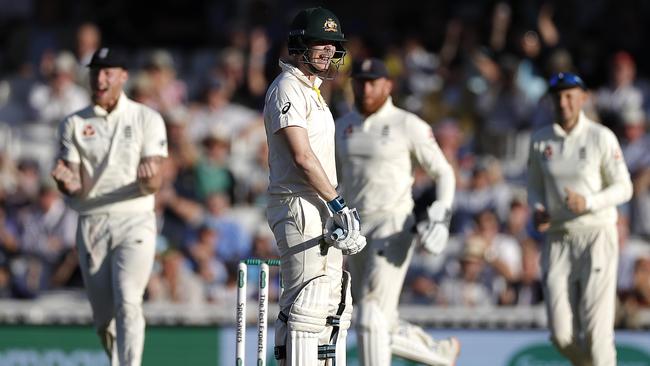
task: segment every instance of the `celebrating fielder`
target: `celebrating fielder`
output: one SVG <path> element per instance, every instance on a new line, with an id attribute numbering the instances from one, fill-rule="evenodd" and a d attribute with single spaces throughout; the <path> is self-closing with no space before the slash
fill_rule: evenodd
<path id="1" fill-rule="evenodd" d="M 156 231 L 153 194 L 161 185 L 160 163 L 167 154 L 166 132 L 161 116 L 156 112 L 127 98 L 123 91 L 123 87 L 128 78 L 124 57 L 117 50 L 101 48 L 95 52 L 89 65 L 93 104 L 67 117 L 60 126 L 60 157 L 52 174 L 62 192 L 68 196 L 70 205 L 79 213 L 77 241 L 81 269 L 93 313 L 94 323 L 102 344 L 114 365 L 127 366 L 140 366 L 144 341 L 145 323 L 142 311 L 142 298 L 153 266 Z"/>
<path id="2" fill-rule="evenodd" d="M 349 203 L 358 209 L 363 219 L 361 231 L 368 241 L 368 247 L 348 260 L 353 280 L 352 294 L 359 311 L 356 327 L 361 361 L 364 366 L 389 366 L 392 354 L 429 365 L 453 365 L 459 352 L 459 343 L 455 338 L 435 341 L 420 328 L 398 319 L 398 304 L 404 278 L 412 257 L 415 221 L 412 211 L 414 204 L 411 191 L 413 181 L 412 170 L 412 157 L 437 181 L 437 199 L 428 209 L 429 221 L 418 227 L 420 238 L 426 249 L 437 255 L 444 249 L 449 235 L 448 227 L 455 186 L 454 172 L 437 145 L 430 126 L 418 117 L 394 106 L 390 97 L 392 86 L 385 65 L 379 59 L 365 59 L 353 65 L 352 76 L 356 109 L 337 121 L 336 144 L 344 196 Z"/>
<path id="3" fill-rule="evenodd" d="M 576 366 L 616 366 L 616 353 L 613 333 L 616 295 L 616 277 L 618 260 L 617 219 L 617 206 L 629 200 L 632 193 L 632 185 L 616 136 L 608 129 L 590 120 L 583 114 L 582 109 L 588 98 L 585 84 L 579 76 L 571 73 L 559 73 L 550 78 L 549 87 L 555 108 L 555 122 L 539 130 L 532 136 L 528 171 L 528 198 L 530 207 L 534 208 L 534 223 L 539 231 L 547 231 L 541 260 L 547 311 L 552 340 L 558 350 Z"/>
<path id="4" fill-rule="evenodd" d="M 265 99 L 264 118 L 269 151 L 270 180 L 267 219 L 276 239 L 281 257 L 281 273 L 285 289 L 280 299 L 280 313 L 276 325 L 275 354 L 281 365 L 294 366 L 322 365 L 329 359 L 338 366 L 345 366 L 347 330 L 350 324 L 352 309 L 348 274 L 342 270 L 343 254 L 353 254 L 365 247 L 365 238 L 359 234 L 359 217 L 356 210 L 348 208 L 336 192 L 337 180 L 334 147 L 334 119 L 318 88 L 324 78 L 334 78 L 345 52 L 342 46 L 344 38 L 339 21 L 333 13 L 323 8 L 310 8 L 299 12 L 292 22 L 288 40 L 288 49 L 291 59 L 286 62 L 280 61 L 282 72 L 270 86 Z"/>

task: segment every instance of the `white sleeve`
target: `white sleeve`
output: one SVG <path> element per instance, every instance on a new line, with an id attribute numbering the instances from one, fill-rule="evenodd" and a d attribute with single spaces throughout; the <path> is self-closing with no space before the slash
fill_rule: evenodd
<path id="1" fill-rule="evenodd" d="M 428 175 L 436 180 L 436 199 L 442 203 L 448 208 L 452 207 L 455 191 L 455 176 L 454 171 L 437 144 L 431 127 L 424 121 L 414 116 L 408 116 L 406 120 L 406 127 L 408 136 L 411 143 L 410 150 L 412 154 Z"/>
<path id="2" fill-rule="evenodd" d="M 544 185 L 543 174 L 539 163 L 539 159 L 536 148 L 539 143 L 535 141 L 534 136 L 531 140 L 529 150 L 527 176 L 527 198 L 528 204 L 531 209 L 534 209 L 540 206 L 545 208 Z"/>
<path id="3" fill-rule="evenodd" d="M 162 118 L 160 114 L 152 111 L 151 115 L 147 116 L 144 122 L 144 133 L 143 144 L 141 152 L 141 157 L 147 157 L 156 156 L 167 157 L 168 153 L 167 146 L 167 139 L 165 126 Z"/>
<path id="4" fill-rule="evenodd" d="M 291 84 L 287 83 L 282 83 L 270 93 L 265 106 L 265 113 L 270 121 L 271 132 L 274 134 L 281 129 L 291 126 L 307 127 L 307 112 L 305 96 Z"/>
<path id="5" fill-rule="evenodd" d="M 59 149 L 59 158 L 63 160 L 68 162 L 77 164 L 81 162 L 80 154 L 75 143 L 74 134 L 74 121 L 71 119 L 74 117 L 69 117 L 62 121 L 59 127 L 58 132 L 60 144 Z"/>
<path id="6" fill-rule="evenodd" d="M 600 172 L 603 178 L 604 189 L 586 198 L 589 203 L 589 210 L 594 211 L 603 208 L 616 206 L 630 200 L 633 190 L 629 172 L 624 161 L 620 146 L 614 134 L 609 130 L 605 130 L 601 143 L 602 149 Z"/>

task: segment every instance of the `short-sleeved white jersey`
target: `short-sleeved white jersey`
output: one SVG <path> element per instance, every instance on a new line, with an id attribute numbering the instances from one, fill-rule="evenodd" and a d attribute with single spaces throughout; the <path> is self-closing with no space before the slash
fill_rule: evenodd
<path id="1" fill-rule="evenodd" d="M 81 214 L 89 214 L 109 212 L 140 212 L 154 210 L 154 194 L 142 196 L 137 188 L 137 168 L 142 157 L 167 156 L 167 139 L 164 123 L 159 113 L 150 108 L 129 99 L 122 93 L 114 110 L 109 113 L 99 106 L 92 105 L 69 116 L 62 122 L 59 129 L 60 141 L 60 158 L 68 162 L 80 164 L 82 184 L 82 195 L 70 199 L 69 204 Z"/>
<path id="2" fill-rule="evenodd" d="M 455 186 L 454 172 L 436 143 L 431 127 L 424 121 L 415 115 L 393 105 L 390 97 L 376 113 L 366 117 L 354 110 L 336 121 L 336 150 L 344 196 L 349 206 L 358 209 L 362 217 L 389 212 L 394 213 L 407 213 L 413 209 L 412 189 L 413 179 L 413 170 L 412 159 L 416 160 L 429 175 L 437 180 L 437 199 L 450 208 L 453 201 Z"/>
<path id="3" fill-rule="evenodd" d="M 304 177 L 304 173 L 295 166 L 290 150 L 283 138 L 276 133 L 280 130 L 290 126 L 298 126 L 307 129 L 309 141 L 311 148 L 320 162 L 332 186 L 337 187 L 334 134 L 335 127 L 333 118 L 328 106 L 320 95 L 318 88 L 322 80 L 317 77 L 313 83 L 297 68 L 280 60 L 280 66 L 283 71 L 271 84 L 266 94 L 264 112 L 264 120 L 269 150 L 270 181 L 268 190 L 270 194 L 293 195 L 299 195 L 305 193 L 317 193 Z"/>
<path id="4" fill-rule="evenodd" d="M 616 206 L 629 200 L 632 193 L 630 176 L 624 161 L 619 143 L 611 130 L 590 120 L 582 112 L 576 125 L 568 134 L 560 125 L 555 124 L 544 127 L 533 134 L 530 147 L 528 169 L 528 200 L 531 207 L 542 205 L 551 217 L 551 231 L 570 230 L 577 230 L 615 223 L 617 219 Z M 590 208 L 588 212 L 577 216 L 567 208 L 565 187 L 585 196 Z"/>

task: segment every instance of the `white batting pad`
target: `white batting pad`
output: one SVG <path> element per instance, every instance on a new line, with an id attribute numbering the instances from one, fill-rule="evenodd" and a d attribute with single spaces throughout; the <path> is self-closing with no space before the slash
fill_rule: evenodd
<path id="1" fill-rule="evenodd" d="M 318 358 L 318 354 L 319 334 L 326 328 L 326 319 L 328 315 L 328 300 L 330 288 L 330 279 L 326 276 L 321 276 L 313 279 L 302 289 L 292 306 L 288 315 L 288 320 L 287 324 L 289 332 L 286 347 L 286 357 L 283 364 L 286 366 L 318 366 L 321 362 Z"/>

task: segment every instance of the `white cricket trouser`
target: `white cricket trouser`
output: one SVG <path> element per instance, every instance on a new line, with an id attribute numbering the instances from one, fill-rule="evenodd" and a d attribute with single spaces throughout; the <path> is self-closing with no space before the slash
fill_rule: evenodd
<path id="1" fill-rule="evenodd" d="M 328 312 L 331 316 L 336 313 L 341 297 L 341 285 L 343 258 L 341 251 L 335 248 L 323 248 L 322 234 L 325 221 L 330 215 L 326 203 L 315 195 L 296 197 L 271 197 L 267 211 L 267 217 L 269 225 L 273 232 L 277 243 L 281 259 L 280 267 L 284 290 L 279 301 L 280 310 L 287 315 L 301 290 L 313 279 L 319 276 L 325 275 L 329 277 L 330 283 Z M 286 324 L 277 321 L 276 332 L 276 342 L 286 334 Z M 329 343 L 328 334 L 324 334 L 318 344 Z"/>
<path id="2" fill-rule="evenodd" d="M 348 265 L 352 280 L 352 296 L 360 315 L 356 322 L 357 334 L 360 342 L 363 346 L 359 348 L 360 356 L 363 365 L 382 366 L 379 364 L 390 365 L 391 356 L 390 333 L 395 330 L 399 322 L 398 305 L 404 279 L 413 254 L 414 234 L 412 230 L 414 223 L 414 217 L 410 214 L 375 217 L 368 215 L 361 215 L 361 233 L 366 236 L 367 246 L 359 253 L 348 258 Z M 375 311 L 376 308 L 384 316 L 361 315 L 365 312 Z M 383 322 L 386 324 L 360 324 L 362 318 L 371 322 Z"/>
<path id="3" fill-rule="evenodd" d="M 549 233 L 542 254 L 542 268 L 544 275 L 545 300 L 552 340 L 561 353 L 565 355 L 575 366 L 607 366 L 616 365 L 616 353 L 614 341 L 614 324 L 616 293 L 616 280 L 618 260 L 618 237 L 615 225 L 607 226 L 566 233 Z"/>
<path id="4" fill-rule="evenodd" d="M 153 212 L 128 214 L 123 213 L 115 214 L 111 213 L 87 215 L 80 216 L 77 231 L 77 243 L 82 274 L 93 313 L 94 325 L 113 366 L 140 366 L 144 343 L 145 322 L 142 311 L 143 295 L 151 273 L 154 259 L 156 233 L 155 216 Z"/>

